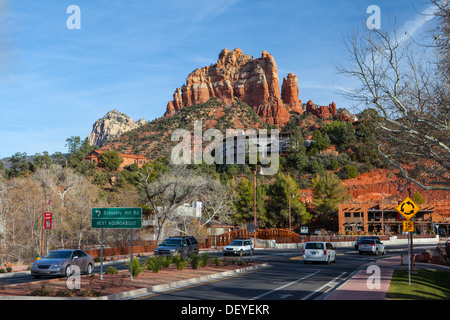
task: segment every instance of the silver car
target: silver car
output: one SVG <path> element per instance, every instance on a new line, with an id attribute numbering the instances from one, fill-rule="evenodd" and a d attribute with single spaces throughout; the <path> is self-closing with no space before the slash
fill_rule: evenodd
<path id="1" fill-rule="evenodd" d="M 73 266 L 77 266 L 80 268 L 80 272 L 84 272 L 87 274 L 91 274 L 94 267 L 94 258 L 82 250 L 76 249 L 64 249 L 62 250 L 56 250 L 49 253 L 43 258 L 34 262 L 31 267 L 31 275 L 36 278 L 40 278 L 42 276 L 52 276 L 57 275 L 69 277 L 74 273 Z"/>
<path id="2" fill-rule="evenodd" d="M 377 255 L 380 253 L 384 255 L 386 252 L 385 247 L 381 241 L 376 239 L 365 239 L 360 242 L 359 247 L 359 254 L 361 255 L 364 253 L 371 253 Z"/>
<path id="3" fill-rule="evenodd" d="M 303 252 L 303 263 L 312 262 L 325 262 L 329 264 L 330 262 L 336 263 L 336 253 L 335 249 L 331 243 L 327 242 L 306 242 Z"/>

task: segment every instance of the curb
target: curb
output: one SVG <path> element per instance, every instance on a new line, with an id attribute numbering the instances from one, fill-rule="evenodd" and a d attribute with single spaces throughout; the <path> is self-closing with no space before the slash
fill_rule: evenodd
<path id="1" fill-rule="evenodd" d="M 199 277 L 177 281 L 175 282 L 162 284 L 144 288 L 118 293 L 106 296 L 90 298 L 78 297 L 59 297 L 17 296 L 0 296 L 0 300 L 128 300 L 140 298 L 146 295 L 159 293 L 176 288 L 180 288 L 195 284 L 197 284 L 214 280 L 222 279 L 242 273 L 254 271 L 269 267 L 272 265 L 265 263 L 258 265 L 247 267 Z"/>
<path id="2" fill-rule="evenodd" d="M 198 284 L 204 282 L 225 278 L 242 273 L 253 271 L 271 266 L 266 263 L 258 265 L 242 268 L 204 276 L 188 279 L 178 281 L 170 283 L 162 284 L 130 291 L 115 294 L 96 298 L 88 298 L 91 300 L 102 300 L 135 299 L 141 297 L 145 295 L 159 293 L 170 290 L 176 288 L 180 288 L 194 284 Z"/>

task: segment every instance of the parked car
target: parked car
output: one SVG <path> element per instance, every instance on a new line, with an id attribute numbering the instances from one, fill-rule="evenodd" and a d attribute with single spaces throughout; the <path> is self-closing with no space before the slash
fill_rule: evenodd
<path id="1" fill-rule="evenodd" d="M 331 243 L 327 242 L 307 242 L 303 250 L 303 263 L 312 262 L 321 262 L 332 263 L 330 262 L 336 263 L 336 252 L 334 247 Z"/>
<path id="2" fill-rule="evenodd" d="M 182 257 L 186 257 L 190 255 L 194 252 L 199 253 L 199 246 L 197 241 L 195 237 L 191 236 L 187 236 L 181 237 L 170 237 L 164 240 L 154 251 L 154 255 L 168 256 L 172 256 L 179 255 Z"/>
<path id="3" fill-rule="evenodd" d="M 359 247 L 359 254 L 361 255 L 364 253 L 371 253 L 377 255 L 380 253 L 384 255 L 386 252 L 385 247 L 381 241 L 376 239 L 364 239 L 360 242 Z"/>
<path id="4" fill-rule="evenodd" d="M 357 250 L 359 249 L 359 244 L 362 240 L 367 239 L 373 239 L 381 241 L 379 237 L 377 236 L 363 236 L 361 237 L 356 241 L 354 245 L 356 251 Z"/>
<path id="5" fill-rule="evenodd" d="M 236 255 L 243 256 L 244 254 L 253 255 L 254 248 L 253 243 L 251 239 L 233 239 L 228 245 L 224 247 L 223 251 L 222 251 L 225 256 L 228 255 Z"/>
<path id="6" fill-rule="evenodd" d="M 31 267 L 31 275 L 35 278 L 39 278 L 42 276 L 46 276 L 59 275 L 69 277 L 74 273 L 73 266 L 78 266 L 81 272 L 85 272 L 87 274 L 91 274 L 94 267 L 94 258 L 82 250 L 76 249 L 64 249 L 62 250 L 55 250 L 50 252 L 41 259 L 34 262 Z"/>

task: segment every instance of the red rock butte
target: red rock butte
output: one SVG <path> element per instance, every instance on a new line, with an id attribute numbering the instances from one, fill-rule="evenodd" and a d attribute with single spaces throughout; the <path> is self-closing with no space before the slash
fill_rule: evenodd
<path id="1" fill-rule="evenodd" d="M 277 66 L 273 57 L 267 51 L 263 51 L 260 59 L 254 59 L 237 48 L 232 51 L 224 48 L 220 53 L 217 63 L 209 66 L 194 70 L 186 79 L 186 85 L 176 89 L 172 100 L 168 102 L 165 116 L 171 116 L 184 107 L 203 103 L 212 98 L 220 99 L 226 104 L 231 105 L 236 97 L 254 108 L 255 112 L 268 124 L 283 126 L 289 121 L 289 111 L 303 113 L 302 103 L 299 99 L 298 79 L 294 74 L 290 73 L 284 78 L 280 96 L 280 90 Z"/>

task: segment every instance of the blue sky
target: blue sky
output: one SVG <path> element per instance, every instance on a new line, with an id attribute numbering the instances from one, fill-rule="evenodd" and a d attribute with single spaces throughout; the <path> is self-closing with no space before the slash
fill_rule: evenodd
<path id="1" fill-rule="evenodd" d="M 176 88 L 183 85 L 188 74 L 197 68 L 216 63 L 220 50 L 239 48 L 258 59 L 264 49 L 273 55 L 277 64 L 280 81 L 291 71 L 299 77 L 300 99 L 305 102 L 311 99 L 317 104 L 326 105 L 335 100 L 337 107 L 352 109 L 351 103 L 335 92 L 336 87 L 353 85 L 350 81 L 337 73 L 335 66 L 345 60 L 344 37 L 356 26 L 364 25 L 369 16 L 366 12 L 367 6 L 375 4 L 381 8 L 381 28 L 388 28 L 389 20 L 396 19 L 399 28 L 415 33 L 425 32 L 424 16 L 419 14 L 430 6 L 426 0 L 369 0 L 316 1 L 294 0 L 285 1 L 251 0 L 168 0 L 164 1 L 142 0 L 0 0 L 0 19 L 2 27 L 0 31 L 0 158 L 8 157 L 18 152 L 25 152 L 30 155 L 47 151 L 51 154 L 58 151 L 66 153 L 65 140 L 72 136 L 87 137 L 95 121 L 113 109 L 126 113 L 135 120 L 142 118 L 150 120 L 161 117 Z M 70 15 L 66 11 L 70 5 L 77 5 L 81 10 L 81 29 L 68 30 L 66 22 Z"/>

